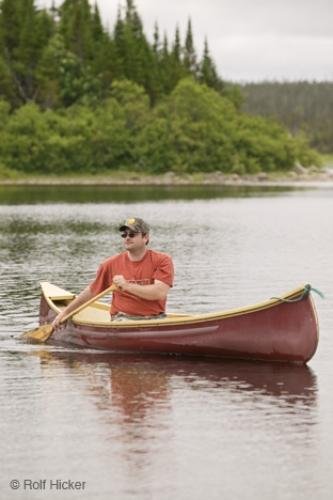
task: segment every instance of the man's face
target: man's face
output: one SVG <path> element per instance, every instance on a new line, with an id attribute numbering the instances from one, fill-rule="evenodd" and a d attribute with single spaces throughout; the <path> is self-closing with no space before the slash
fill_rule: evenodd
<path id="1" fill-rule="evenodd" d="M 124 245 L 126 249 L 127 250 L 132 251 L 139 250 L 145 247 L 148 240 L 148 236 L 139 232 L 135 232 L 130 230 L 129 228 L 121 233 L 121 235 L 124 240 Z"/>

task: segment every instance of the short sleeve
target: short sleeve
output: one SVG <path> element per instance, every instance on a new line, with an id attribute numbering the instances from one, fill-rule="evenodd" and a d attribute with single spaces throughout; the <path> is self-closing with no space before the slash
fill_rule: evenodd
<path id="1" fill-rule="evenodd" d="M 96 274 L 95 281 L 91 282 L 89 286 L 92 293 L 96 294 L 100 293 L 110 286 L 112 282 L 112 272 L 111 274 L 109 267 L 105 264 L 107 263 L 102 263 L 99 267 Z"/>
<path id="2" fill-rule="evenodd" d="M 170 256 L 165 254 L 160 257 L 153 275 L 153 279 L 158 280 L 166 284 L 171 287 L 173 286 L 174 276 L 174 268 L 172 260 Z"/>

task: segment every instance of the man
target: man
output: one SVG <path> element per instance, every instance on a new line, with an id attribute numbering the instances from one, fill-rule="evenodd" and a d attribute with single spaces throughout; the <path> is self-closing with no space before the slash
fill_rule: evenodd
<path id="1" fill-rule="evenodd" d="M 79 294 L 55 319 L 52 324 L 53 328 L 58 328 L 63 317 L 107 288 L 113 283 L 117 286 L 117 290 L 113 292 L 111 307 L 111 319 L 125 319 L 129 318 L 142 319 L 165 316 L 166 299 L 169 289 L 173 284 L 174 272 L 173 263 L 171 257 L 164 253 L 148 249 L 150 227 L 142 218 L 129 218 L 118 228 L 124 241 L 124 251 L 105 260 L 99 267 L 94 281 Z"/>

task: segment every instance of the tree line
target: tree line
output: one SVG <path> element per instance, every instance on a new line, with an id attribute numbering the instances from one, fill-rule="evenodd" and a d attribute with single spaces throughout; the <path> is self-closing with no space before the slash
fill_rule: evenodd
<path id="1" fill-rule="evenodd" d="M 244 97 L 243 110 L 254 115 L 260 115 L 277 120 L 294 134 L 305 133 L 308 137 L 311 145 L 323 153 L 333 153 L 333 82 L 315 82 L 299 81 L 297 82 L 265 82 L 244 84 L 241 88 Z"/>
<path id="2" fill-rule="evenodd" d="M 152 104 L 160 97 L 171 92 L 179 80 L 187 76 L 192 76 L 198 81 L 218 90 L 222 90 L 223 82 L 219 77 L 206 40 L 202 57 L 200 59 L 195 51 L 191 20 L 189 19 L 183 44 L 180 31 L 176 26 L 174 40 L 170 41 L 165 33 L 162 37 L 156 23 L 152 44 L 144 33 L 142 21 L 132 0 L 126 0 L 126 7 L 124 12 L 119 8 L 113 31 L 109 33 L 103 26 L 97 4 L 91 7 L 88 0 L 65 0 L 59 8 L 37 9 L 34 0 L 1 0 L 0 5 L 0 94 L 15 108 L 32 101 L 44 108 L 67 107 L 84 98 L 86 102 L 100 100 L 108 96 L 110 85 L 114 80 L 128 79 L 142 86 L 148 95 Z"/>
<path id="3" fill-rule="evenodd" d="M 216 171 L 241 174 L 290 169 L 297 161 L 306 166 L 317 163 L 318 157 L 302 138 L 293 138 L 284 127 L 261 117 L 253 117 L 239 112 L 230 100 L 220 95 L 213 89 L 187 78 L 180 81 L 172 92 L 153 107 L 150 106 L 149 98 L 143 87 L 128 80 L 115 81 L 110 88 L 110 96 L 98 105 L 92 107 L 80 102 L 66 108 L 42 110 L 36 103 L 28 103 L 11 113 L 9 104 L 4 101 L 0 102 L 0 163 L 3 171 L 7 168 L 16 171 L 53 173 L 108 172 L 121 169 L 134 170 L 140 173 L 162 174 L 171 171 L 179 174 Z"/>
<path id="4" fill-rule="evenodd" d="M 272 120 L 250 116 L 240 110 L 241 96 L 237 86 L 226 84 L 218 74 L 206 40 L 201 59 L 196 53 L 191 23 L 189 19 L 183 43 L 180 31 L 176 26 L 172 42 L 155 27 L 153 41 L 149 42 L 133 0 L 126 0 L 125 10 L 120 9 L 111 33 L 103 27 L 97 5 L 91 6 L 87 0 L 65 0 L 58 8 L 38 9 L 33 0 L 0 0 L 0 171 L 57 173 L 76 172 L 103 172 L 122 168 L 151 173 L 213 171 L 248 173 L 289 169 L 297 162 L 307 165 L 318 163 L 318 156 L 309 148 L 305 137 L 291 137 L 284 127 Z"/>

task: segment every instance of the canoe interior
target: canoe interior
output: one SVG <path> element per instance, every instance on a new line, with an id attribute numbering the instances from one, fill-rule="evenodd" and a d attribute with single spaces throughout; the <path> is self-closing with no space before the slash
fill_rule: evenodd
<path id="1" fill-rule="evenodd" d="M 112 327 L 118 326 L 120 328 L 128 325 L 141 327 L 147 325 L 185 324 L 189 323 L 223 319 L 229 317 L 233 317 L 266 309 L 279 305 L 283 300 L 296 298 L 302 294 L 304 290 L 304 285 L 303 285 L 285 294 L 281 295 L 281 298 L 273 298 L 257 304 L 229 310 L 211 313 L 199 314 L 178 313 L 168 312 L 167 317 L 163 319 L 141 320 L 137 321 L 133 320 L 123 321 L 118 322 L 110 319 L 110 306 L 103 302 L 97 301 L 92 304 L 75 315 L 72 319 L 74 323 L 78 324 L 103 327 L 112 325 Z M 75 297 L 75 295 L 54 285 L 47 282 L 41 282 L 42 293 L 51 309 L 56 313 L 64 309 Z"/>

